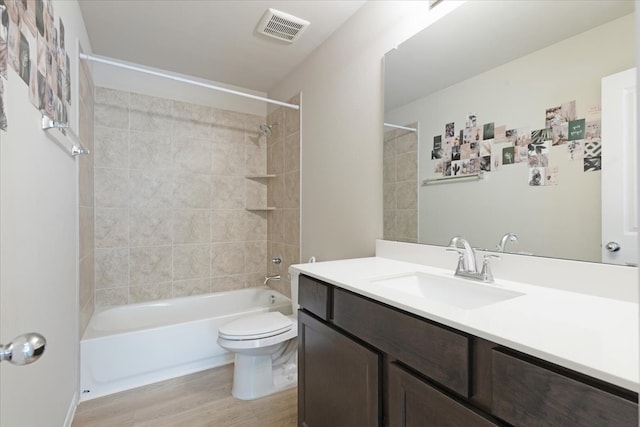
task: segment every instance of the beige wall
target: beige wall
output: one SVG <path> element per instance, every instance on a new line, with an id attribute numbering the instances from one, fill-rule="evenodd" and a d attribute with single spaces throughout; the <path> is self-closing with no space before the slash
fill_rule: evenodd
<path id="1" fill-rule="evenodd" d="M 264 179 L 246 179 L 245 175 L 266 174 L 266 139 L 257 132 L 265 117 L 112 89 L 98 88 L 96 92 L 95 133 L 95 242 L 96 306 L 132 303 L 261 285 L 267 270 L 267 217 L 265 211 L 249 211 L 244 208 L 267 207 L 267 184 Z"/>
<path id="2" fill-rule="evenodd" d="M 363 7 L 278 86 L 268 94 L 275 99 L 287 99 L 301 91 L 301 259 L 306 260 L 312 255 L 319 260 L 337 259 L 373 255 L 375 239 L 383 237 L 382 152 L 382 60 L 383 54 L 460 2 L 443 2 L 431 11 L 425 2 L 401 1 L 377 1 L 366 3 Z"/>

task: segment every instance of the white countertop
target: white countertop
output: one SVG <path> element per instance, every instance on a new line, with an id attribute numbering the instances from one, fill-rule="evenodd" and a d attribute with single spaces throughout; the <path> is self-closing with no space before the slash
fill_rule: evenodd
<path id="1" fill-rule="evenodd" d="M 639 378 L 638 304 L 596 296 L 503 280 L 497 277 L 493 285 L 526 294 L 515 298 L 474 309 L 467 310 L 418 298 L 406 293 L 371 283 L 372 279 L 398 274 L 421 272 L 452 277 L 453 271 L 417 264 L 376 257 L 293 265 L 290 271 L 305 274 L 378 301 L 465 332 L 636 392 L 640 391 Z M 478 282 L 471 282 L 483 286 L 488 286 Z"/>

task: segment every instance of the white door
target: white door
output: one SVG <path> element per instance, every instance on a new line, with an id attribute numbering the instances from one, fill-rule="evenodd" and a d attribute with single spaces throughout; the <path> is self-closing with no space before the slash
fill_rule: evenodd
<path id="1" fill-rule="evenodd" d="M 0 362 L 0 427 L 61 427 L 70 424 L 78 389 L 78 368 L 77 219 L 77 173 L 75 160 L 48 138 L 40 128 L 40 113 L 29 104 L 28 95 L 19 77 L 14 74 L 5 86 L 8 125 L 7 132 L 0 131 L 0 341 L 4 346 L 21 334 L 35 332 L 42 334 L 47 340 L 47 345 L 41 358 L 29 365 L 18 366 L 5 361 Z"/>
<path id="2" fill-rule="evenodd" d="M 601 176 L 602 190 L 602 262 L 624 265 L 638 265 L 638 243 L 637 154 L 637 111 L 636 68 L 602 78 L 602 172 Z"/>

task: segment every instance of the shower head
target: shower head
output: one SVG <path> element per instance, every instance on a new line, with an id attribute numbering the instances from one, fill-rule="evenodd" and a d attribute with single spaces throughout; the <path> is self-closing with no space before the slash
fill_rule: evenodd
<path id="1" fill-rule="evenodd" d="M 269 137 L 271 136 L 272 132 L 272 125 L 262 124 L 259 126 L 259 130 L 261 134 L 268 138 Z"/>
<path id="2" fill-rule="evenodd" d="M 274 126 L 278 126 L 278 123 L 272 123 L 271 125 L 264 123 L 266 124 L 262 124 L 259 126 L 259 130 L 261 134 L 268 138 L 271 137 L 273 128 Z"/>

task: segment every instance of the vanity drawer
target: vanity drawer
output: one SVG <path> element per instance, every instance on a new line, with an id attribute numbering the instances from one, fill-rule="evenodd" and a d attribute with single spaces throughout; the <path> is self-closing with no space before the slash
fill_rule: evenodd
<path id="1" fill-rule="evenodd" d="M 334 324 L 409 366 L 429 378 L 465 397 L 469 396 L 469 337 L 402 312 L 335 287 L 333 299 L 333 320 Z"/>
<path id="2" fill-rule="evenodd" d="M 300 275 L 299 279 L 298 302 L 301 307 L 324 320 L 328 320 L 330 316 L 330 300 L 331 292 L 330 285 L 323 282 L 304 275 Z"/>
<path id="3" fill-rule="evenodd" d="M 586 383 L 562 374 L 562 367 L 547 368 L 516 356 L 499 350 L 493 350 L 492 361 L 492 414 L 515 426 L 551 426 L 555 427 L 568 426 L 594 427 L 613 426 L 618 427 L 638 425 L 638 404 L 631 401 Z"/>
<path id="4" fill-rule="evenodd" d="M 481 427 L 497 427 L 497 424 L 481 415 L 466 405 L 450 397 L 413 375 L 394 363 L 389 365 L 389 425 L 396 427 L 412 427 L 427 426 L 450 427 L 466 426 Z"/>

